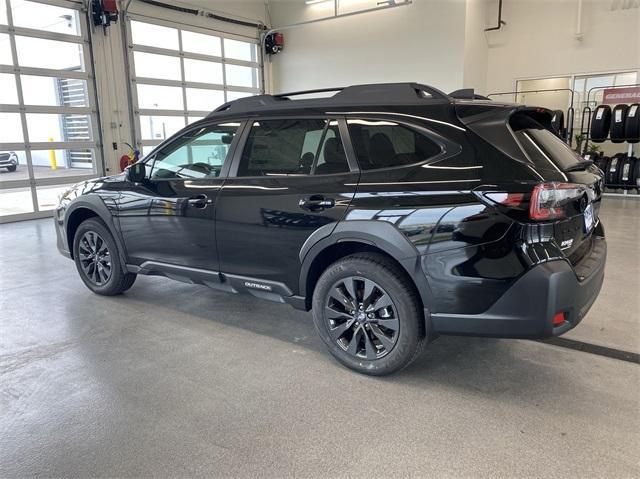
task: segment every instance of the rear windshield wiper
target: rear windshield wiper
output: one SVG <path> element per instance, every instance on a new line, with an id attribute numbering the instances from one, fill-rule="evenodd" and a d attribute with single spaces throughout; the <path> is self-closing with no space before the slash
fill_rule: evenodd
<path id="1" fill-rule="evenodd" d="M 586 170 L 588 167 L 594 164 L 594 161 L 585 159 L 569 166 L 563 169 L 563 172 L 569 172 Z"/>

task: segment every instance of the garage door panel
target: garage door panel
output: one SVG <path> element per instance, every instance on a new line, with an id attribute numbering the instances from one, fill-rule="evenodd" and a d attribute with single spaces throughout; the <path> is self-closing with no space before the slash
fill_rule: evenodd
<path id="1" fill-rule="evenodd" d="M 257 40 L 230 38 L 222 32 L 132 15 L 128 19 L 129 60 L 133 94 L 137 143 L 144 155 L 182 126 L 202 118 L 227 101 L 262 93 L 261 76 L 262 69 Z M 161 41 L 155 42 L 149 38 L 164 35 Z"/>
<path id="2" fill-rule="evenodd" d="M 2 9 L 0 23 L 5 22 L 7 27 L 0 26 L 0 145 L 0 156 L 9 156 L 10 162 L 0 169 L 0 202 L 3 206 L 0 211 L 1 221 L 39 217 L 54 206 L 59 193 L 75 182 L 103 174 L 102 150 L 99 144 L 99 131 L 93 74 L 88 43 L 88 30 L 85 16 L 81 11 L 82 6 L 79 2 L 22 0 L 2 0 L 2 6 L 9 5 L 9 11 Z"/>

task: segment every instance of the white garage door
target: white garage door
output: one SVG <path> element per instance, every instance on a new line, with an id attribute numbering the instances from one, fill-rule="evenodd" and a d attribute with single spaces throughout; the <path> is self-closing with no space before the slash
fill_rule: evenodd
<path id="1" fill-rule="evenodd" d="M 217 31 L 204 29 L 142 17 L 132 16 L 129 19 L 128 37 L 133 100 L 136 117 L 136 136 L 144 154 L 189 123 L 202 118 L 220 105 L 228 101 L 262 92 L 262 61 L 257 40 L 225 34 Z"/>
<path id="2" fill-rule="evenodd" d="M 58 194 L 68 186 L 89 177 L 103 174 L 91 57 L 86 17 L 81 11 L 81 3 L 62 0 L 0 0 L 0 222 L 48 215 L 56 203 Z"/>

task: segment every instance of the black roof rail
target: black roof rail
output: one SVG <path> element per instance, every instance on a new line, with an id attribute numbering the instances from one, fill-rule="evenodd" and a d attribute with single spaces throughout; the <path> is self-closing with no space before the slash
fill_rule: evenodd
<path id="1" fill-rule="evenodd" d="M 381 84 L 371 84 L 351 86 L 343 89 L 331 98 L 333 99 L 346 102 L 355 100 L 371 102 L 372 97 L 384 95 L 385 99 L 394 102 L 399 102 L 414 101 L 418 99 L 437 99 L 449 101 L 452 99 L 442 91 L 427 85 L 416 83 L 385 83 Z"/>
<path id="2" fill-rule="evenodd" d="M 345 87 L 337 87 L 333 88 L 327 88 L 310 90 L 306 90 L 286 93 L 276 94 L 272 96 L 279 97 L 284 97 L 299 96 L 303 95 L 321 93 L 330 92 L 334 91 L 337 92 L 341 91 L 345 89 Z"/>
<path id="3" fill-rule="evenodd" d="M 289 100 L 285 98 L 274 97 L 273 95 L 265 94 L 241 98 L 227 102 L 215 109 L 212 113 L 214 113 L 232 110 L 248 110 L 252 108 L 261 107 L 277 104 L 278 101 Z"/>
<path id="4" fill-rule="evenodd" d="M 410 83 L 390 83 L 359 85 L 344 87 L 327 88 L 301 91 L 272 95 L 266 94 L 242 98 L 223 104 L 211 114 L 226 111 L 235 112 L 250 111 L 257 108 L 282 106 L 287 103 L 291 106 L 294 102 L 296 106 L 318 106 L 322 105 L 333 106 L 340 104 L 363 104 L 374 103 L 382 98 L 385 102 L 402 104 L 411 103 L 422 100 L 441 101 L 450 102 L 452 98 L 440 90 L 430 86 L 417 83 Z M 330 97 L 322 98 L 304 99 L 292 101 L 289 97 L 329 92 L 338 92 Z"/>

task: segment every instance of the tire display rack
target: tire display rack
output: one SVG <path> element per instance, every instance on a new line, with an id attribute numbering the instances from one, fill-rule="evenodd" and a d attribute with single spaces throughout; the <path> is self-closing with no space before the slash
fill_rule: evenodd
<path id="1" fill-rule="evenodd" d="M 626 153 L 618 153 L 610 157 L 602 155 L 598 156 L 594 159 L 595 164 L 605 173 L 605 190 L 622 190 L 625 192 L 634 191 L 640 195 L 640 161 L 637 157 L 629 155 Z"/>
<path id="2" fill-rule="evenodd" d="M 623 103 L 615 105 L 599 105 L 594 108 L 589 106 L 592 95 L 601 90 L 634 87 L 640 84 L 624 84 L 593 87 L 587 92 L 586 105 L 582 110 L 580 133 L 585 140 L 580 152 L 585 159 L 592 159 L 597 166 L 605 173 L 605 194 L 614 196 L 621 195 L 626 195 L 630 192 L 634 192 L 640 195 L 640 159 L 634 153 L 635 145 L 640 143 L 640 103 Z M 565 114 L 562 110 L 554 110 L 552 126 L 558 136 L 568 144 L 572 145 L 575 113 L 573 105 L 576 94 L 574 90 L 567 88 L 551 89 L 529 90 L 490 93 L 487 97 L 506 95 L 514 95 L 517 101 L 517 95 L 524 93 L 547 93 L 564 91 L 570 94 L 570 106 Z M 627 144 L 627 150 L 609 157 L 602 154 L 595 157 L 587 153 L 590 143 L 601 143 L 608 140 L 614 143 Z"/>
<path id="3" fill-rule="evenodd" d="M 605 194 L 612 193 L 606 190 L 621 190 L 624 196 L 633 190 L 640 195 L 640 160 L 634 153 L 635 147 L 640 141 L 640 103 L 620 103 L 615 105 L 601 104 L 592 109 L 589 105 L 591 94 L 599 90 L 624 88 L 640 86 L 640 84 L 631 84 L 629 85 L 612 85 L 595 87 L 589 90 L 586 101 L 587 105 L 583 110 L 581 129 L 581 134 L 585 137 L 584 148 L 582 152 L 585 158 L 594 160 L 595 164 L 605 173 Z M 627 151 L 617 153 L 610 157 L 601 154 L 593 158 L 587 153 L 589 142 L 596 143 L 601 143 L 608 140 L 615 144 L 627 144 Z"/>

